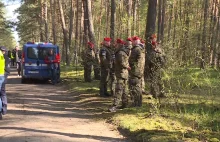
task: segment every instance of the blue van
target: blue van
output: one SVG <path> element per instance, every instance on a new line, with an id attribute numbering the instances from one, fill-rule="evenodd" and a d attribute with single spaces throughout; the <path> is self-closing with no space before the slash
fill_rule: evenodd
<path id="1" fill-rule="evenodd" d="M 25 44 L 24 43 L 22 50 L 21 70 L 21 82 L 24 83 L 29 79 L 36 79 L 45 80 L 45 81 L 50 79 L 50 75 L 48 70 L 48 66 L 45 62 L 45 59 L 51 49 L 52 49 L 57 56 L 59 56 L 59 47 L 56 45 L 51 44 L 53 43 L 35 43 L 29 42 Z M 60 79 L 60 64 L 58 64 L 58 72 L 57 70 L 58 76 L 58 82 Z"/>

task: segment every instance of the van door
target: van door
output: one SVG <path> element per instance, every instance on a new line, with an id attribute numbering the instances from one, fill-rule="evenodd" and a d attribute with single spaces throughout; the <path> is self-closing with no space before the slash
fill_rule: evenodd
<path id="1" fill-rule="evenodd" d="M 36 47 L 27 47 L 27 58 L 26 56 L 24 67 L 25 65 L 25 73 L 28 77 L 29 75 L 29 78 L 39 78 L 40 76 L 39 77 L 40 73 L 40 69 L 41 67 L 39 63 L 38 56 L 38 48 Z"/>
<path id="2" fill-rule="evenodd" d="M 39 49 L 39 60 L 41 68 L 40 74 L 42 75 L 44 79 L 49 79 L 50 77 L 50 75 L 48 69 L 48 64 L 45 63 L 45 60 L 48 55 L 50 50 L 52 49 L 54 54 L 56 55 L 57 53 L 57 51 L 55 47 L 53 46 L 47 46 L 49 47 L 45 46 L 41 46 Z"/>

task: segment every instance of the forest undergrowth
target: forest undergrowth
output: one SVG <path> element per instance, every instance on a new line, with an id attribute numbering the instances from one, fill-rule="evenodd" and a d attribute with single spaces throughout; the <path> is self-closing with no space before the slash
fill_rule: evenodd
<path id="1" fill-rule="evenodd" d="M 91 97 L 90 101 L 95 102 L 87 105 L 99 111 L 94 111 L 94 114 L 103 114 L 101 115 L 97 115 L 97 119 L 103 119 L 116 125 L 121 132 L 135 141 L 146 142 L 174 142 L 179 141 L 194 142 L 198 141 L 205 142 L 220 142 L 220 74 L 218 70 L 207 68 L 205 71 L 198 68 L 194 68 L 188 67 L 189 68 L 168 69 L 164 72 L 163 79 L 167 97 L 156 100 L 148 95 L 144 95 L 143 104 L 142 108 L 129 108 L 112 113 L 107 112 L 108 107 L 111 106 L 112 98 L 100 98 L 98 95 L 99 85 L 99 81 L 94 81 L 91 83 L 85 83 L 83 80 L 83 67 L 78 67 L 76 72 L 76 67 L 71 67 L 62 66 L 62 75 L 63 83 L 67 85 L 70 91 L 75 91 L 79 93 L 79 98 L 82 102 L 86 98 L 88 102 L 90 96 Z M 149 91 L 149 85 L 146 83 L 146 91 Z"/>

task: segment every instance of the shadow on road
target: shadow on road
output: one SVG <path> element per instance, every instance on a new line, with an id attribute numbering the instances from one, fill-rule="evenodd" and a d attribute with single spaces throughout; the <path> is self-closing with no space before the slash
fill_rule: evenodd
<path id="1" fill-rule="evenodd" d="M 26 131 L 31 132 L 44 133 L 44 134 L 46 133 L 59 135 L 66 136 L 74 138 L 84 138 L 103 141 L 119 142 L 122 140 L 118 138 L 115 138 L 100 136 L 87 135 L 79 134 L 67 133 L 52 131 L 44 130 L 40 130 L 28 128 L 16 127 L 0 127 L 1 130 L 11 130 L 9 129 L 15 130 Z M 15 137 L 15 141 L 17 138 L 18 137 Z"/>
<path id="2" fill-rule="evenodd" d="M 86 93 L 79 92 L 72 90 L 70 92 L 66 90 L 67 84 L 62 84 L 52 85 L 48 82 L 36 81 L 31 82 L 27 84 L 21 84 L 21 78 L 16 76 L 15 70 L 13 70 L 11 75 L 8 79 L 7 86 L 7 92 L 9 105 L 13 105 L 15 107 L 8 109 L 8 114 L 16 118 L 48 118 L 59 119 L 65 118 L 70 119 L 76 119 L 88 121 L 90 119 L 91 121 L 99 119 L 103 119 L 108 118 L 114 114 L 106 112 L 112 101 L 110 98 L 103 98 L 99 97 L 96 93 L 92 93 L 84 92 Z M 86 138 L 104 141 L 120 142 L 123 139 L 117 138 L 108 137 L 109 135 L 107 134 L 103 136 L 95 135 L 78 134 L 74 134 L 64 132 L 60 132 L 47 130 L 40 130 L 32 128 L 23 128 L 19 125 L 15 127 L 7 126 L 9 124 L 13 121 L 11 116 L 10 120 L 6 119 L 2 121 L 0 129 L 5 130 L 15 130 L 31 132 L 43 133 L 47 133 L 61 135 L 70 137 L 75 138 Z M 12 135 L 10 139 L 12 142 L 14 138 L 15 140 L 20 138 Z M 90 126 L 84 126 L 87 128 Z M 98 125 L 103 125 L 102 123 Z"/>

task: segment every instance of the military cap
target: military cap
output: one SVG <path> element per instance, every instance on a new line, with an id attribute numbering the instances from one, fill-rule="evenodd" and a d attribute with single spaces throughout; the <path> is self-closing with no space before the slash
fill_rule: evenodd
<path id="1" fill-rule="evenodd" d="M 122 44 L 124 44 L 124 41 L 120 39 L 117 39 L 116 42 Z"/>
<path id="2" fill-rule="evenodd" d="M 133 39 L 131 40 L 139 40 L 141 39 L 137 36 L 135 36 L 131 38 Z"/>
<path id="3" fill-rule="evenodd" d="M 132 38 L 127 38 L 127 41 L 132 41 Z"/>
<path id="4" fill-rule="evenodd" d="M 91 42 L 88 42 L 88 44 L 92 49 L 94 46 L 95 45 Z"/>
<path id="5" fill-rule="evenodd" d="M 107 37 L 106 37 L 105 36 L 104 41 L 109 41 L 107 42 L 111 41 L 111 38 Z"/>

